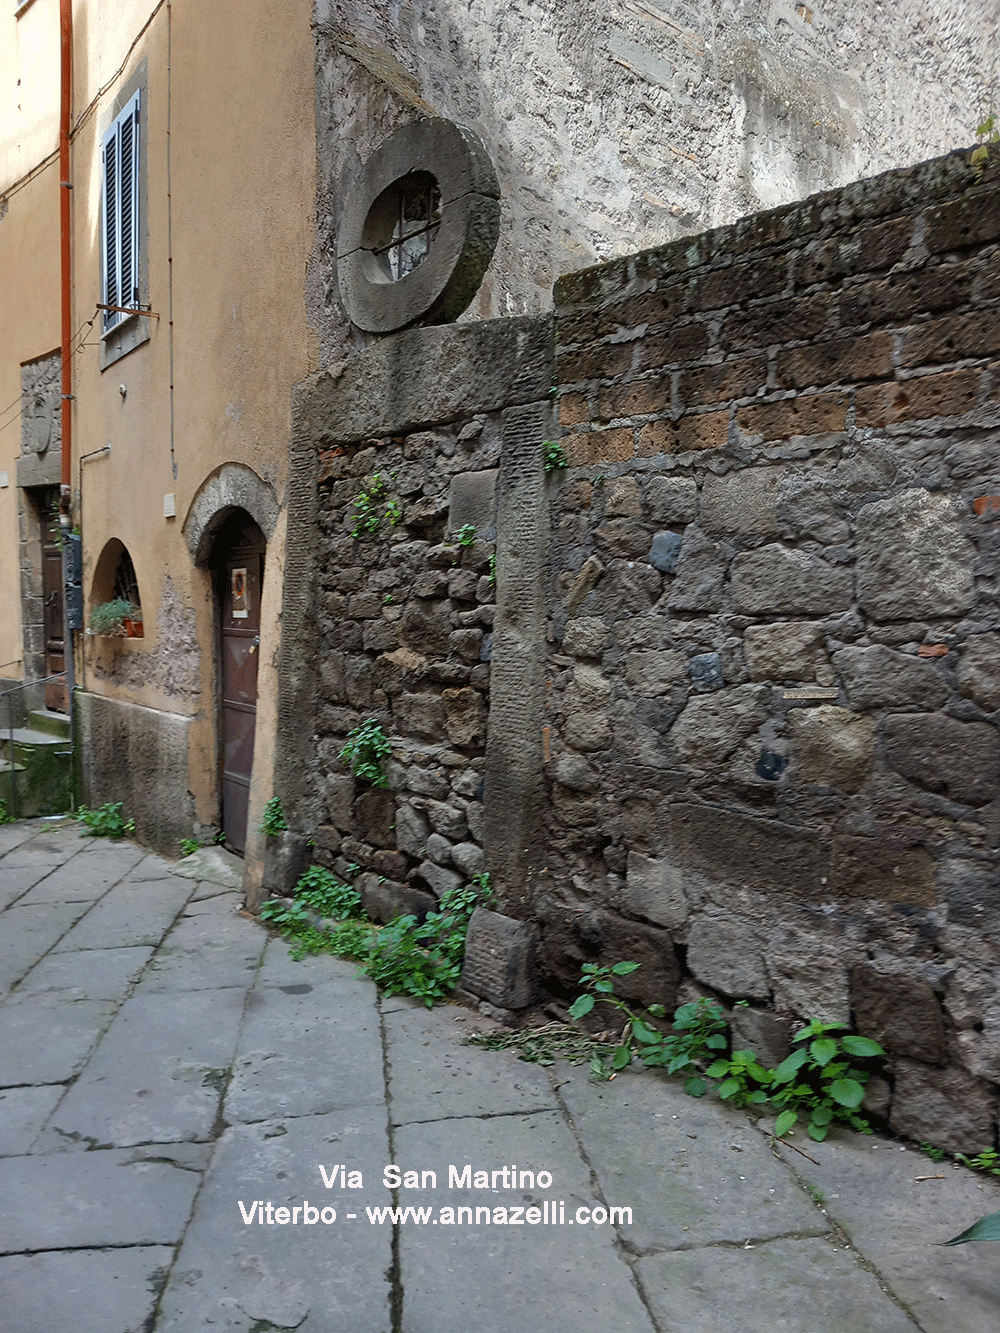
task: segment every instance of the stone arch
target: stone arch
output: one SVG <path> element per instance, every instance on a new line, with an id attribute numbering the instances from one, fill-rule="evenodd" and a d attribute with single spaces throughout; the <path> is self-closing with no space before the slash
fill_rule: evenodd
<path id="1" fill-rule="evenodd" d="M 248 467 L 235 463 L 226 463 L 207 477 L 191 502 L 182 530 L 195 566 L 208 568 L 216 535 L 228 517 L 238 510 L 243 510 L 253 518 L 268 541 L 276 526 L 280 508 L 273 488 Z"/>

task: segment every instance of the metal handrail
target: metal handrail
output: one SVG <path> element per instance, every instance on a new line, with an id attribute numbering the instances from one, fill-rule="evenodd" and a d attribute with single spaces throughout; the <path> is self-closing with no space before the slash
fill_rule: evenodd
<path id="1" fill-rule="evenodd" d="M 10 697 L 18 692 L 54 681 L 66 682 L 67 674 L 62 672 L 34 680 L 0 691 L 0 699 L 7 698 L 8 724 L 8 738 L 10 750 L 11 793 L 12 803 L 11 817 L 16 820 L 18 816 L 17 789 L 17 769 L 14 757 L 13 701 Z"/>

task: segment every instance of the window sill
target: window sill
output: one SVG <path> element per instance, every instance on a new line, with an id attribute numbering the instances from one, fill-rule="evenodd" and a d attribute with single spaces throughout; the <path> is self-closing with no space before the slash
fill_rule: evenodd
<path id="1" fill-rule="evenodd" d="M 101 337 L 100 352 L 100 368 L 102 372 L 120 360 L 130 352 L 150 339 L 150 327 L 151 321 L 148 316 L 134 315 L 125 319 Z"/>

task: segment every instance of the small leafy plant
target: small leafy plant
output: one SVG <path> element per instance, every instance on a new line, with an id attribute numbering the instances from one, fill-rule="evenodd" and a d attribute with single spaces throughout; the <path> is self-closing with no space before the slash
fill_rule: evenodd
<path id="1" fill-rule="evenodd" d="M 455 539 L 461 547 L 471 547 L 475 542 L 477 533 L 477 529 L 475 525 L 471 523 L 466 523 L 461 526 L 455 535 Z"/>
<path id="2" fill-rule="evenodd" d="M 1000 1154 L 993 1150 L 987 1150 L 970 1157 L 960 1153 L 956 1153 L 956 1160 L 963 1165 L 972 1170 L 1000 1177 Z"/>
<path id="3" fill-rule="evenodd" d="M 784 1109 L 778 1115 L 775 1132 L 780 1138 L 796 1124 L 801 1113 L 809 1112 L 807 1132 L 816 1142 L 825 1139 L 830 1125 L 835 1120 L 845 1122 L 858 1132 L 873 1133 L 870 1125 L 858 1112 L 863 1100 L 868 1071 L 851 1066 L 850 1057 L 867 1058 L 884 1055 L 883 1049 L 875 1040 L 847 1033 L 839 1036 L 845 1025 L 823 1023 L 815 1019 L 793 1037 L 793 1044 L 800 1046 L 783 1061 L 773 1073 L 770 1101 Z"/>
<path id="4" fill-rule="evenodd" d="M 672 1033 L 660 1037 L 657 1042 L 648 1044 L 640 1049 L 640 1058 L 647 1067 L 664 1067 L 669 1075 L 681 1074 L 686 1076 L 685 1091 L 695 1097 L 703 1096 L 708 1089 L 708 1085 L 700 1075 L 701 1068 L 712 1053 L 725 1051 L 727 1044 L 725 1023 L 721 1006 L 704 998 L 681 1006 L 675 1011 Z M 649 1011 L 659 1018 L 665 1013 L 662 1006 L 652 1005 Z"/>
<path id="5" fill-rule="evenodd" d="M 77 810 L 74 818 L 86 825 L 90 835 L 118 840 L 135 832 L 134 820 L 130 819 L 126 821 L 123 818 L 123 802 L 105 804 L 95 810 L 80 806 Z"/>
<path id="6" fill-rule="evenodd" d="M 392 527 L 397 527 L 403 521 L 403 514 L 399 499 L 393 498 L 387 502 L 385 516 Z"/>
<path id="7" fill-rule="evenodd" d="M 187 857 L 193 854 L 199 850 L 201 845 L 196 839 L 186 838 L 181 840 L 180 844 L 182 857 Z"/>
<path id="8" fill-rule="evenodd" d="M 0 797 L 0 825 L 14 822 L 13 816 L 8 812 L 5 800 Z"/>
<path id="9" fill-rule="evenodd" d="M 768 1094 L 765 1090 L 771 1083 L 774 1074 L 761 1065 L 752 1051 L 744 1049 L 732 1052 L 731 1056 L 714 1061 L 705 1071 L 706 1078 L 723 1080 L 716 1090 L 719 1100 L 730 1101 L 735 1107 L 762 1106 L 768 1101 Z"/>
<path id="10" fill-rule="evenodd" d="M 569 463 L 561 443 L 550 441 L 544 441 L 542 445 L 543 455 L 543 467 L 545 472 L 549 473 L 568 468 Z"/>
<path id="11" fill-rule="evenodd" d="M 267 837 L 277 837 L 289 827 L 284 815 L 280 799 L 275 795 L 266 804 L 260 827 L 260 831 Z"/>
<path id="12" fill-rule="evenodd" d="M 340 881 L 332 872 L 321 866 L 313 865 L 299 879 L 294 892 L 295 899 L 322 917 L 330 918 L 340 921 L 361 916 L 361 896 L 354 888 Z"/>
<path id="13" fill-rule="evenodd" d="M 130 620 L 137 623 L 142 622 L 142 611 L 125 598 L 118 598 L 98 605 L 92 609 L 88 624 L 93 634 L 101 636 L 116 637 L 126 637 L 128 632 L 126 622 Z"/>
<path id="14" fill-rule="evenodd" d="M 338 757 L 347 764 L 354 775 L 369 781 L 377 788 L 387 789 L 389 784 L 382 766 L 383 761 L 391 755 L 391 746 L 377 718 L 372 717 L 362 723 L 348 734 L 347 741 Z"/>
<path id="15" fill-rule="evenodd" d="M 980 142 L 972 151 L 970 158 L 970 163 L 976 174 L 977 181 L 982 178 L 989 151 L 989 145 L 1000 143 L 1000 119 L 994 110 L 982 120 L 975 132 Z"/>

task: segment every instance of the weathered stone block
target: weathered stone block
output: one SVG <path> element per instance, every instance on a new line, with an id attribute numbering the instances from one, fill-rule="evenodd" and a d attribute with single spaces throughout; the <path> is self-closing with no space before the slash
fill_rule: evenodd
<path id="1" fill-rule="evenodd" d="M 451 859 L 453 864 L 466 879 L 470 879 L 474 876 L 482 873 L 486 869 L 484 852 L 477 843 L 465 841 L 455 844 L 451 849 Z"/>
<path id="2" fill-rule="evenodd" d="M 744 654 L 752 681 L 814 680 L 817 663 L 823 660 L 823 626 L 821 622 L 803 622 L 797 621 L 748 626 L 744 635 Z"/>
<path id="3" fill-rule="evenodd" d="M 626 669 L 626 678 L 630 687 L 639 695 L 648 697 L 666 694 L 674 683 L 684 676 L 687 665 L 683 654 L 678 651 L 641 651 L 628 653 Z"/>
<path id="4" fill-rule="evenodd" d="M 897 1062 L 895 1070 L 895 1088 L 890 1117 L 890 1130 L 919 1142 L 929 1142 L 950 1152 L 971 1155 L 994 1147 L 996 1098 L 982 1083 L 956 1068 L 939 1070 L 904 1059 Z"/>
<path id="5" fill-rule="evenodd" d="M 761 686 L 747 684 L 707 695 L 691 697 L 670 733 L 670 741 L 678 761 L 704 769 L 721 766 L 745 738 L 758 728 L 766 716 L 765 691 Z"/>
<path id="6" fill-rule="evenodd" d="M 306 835 L 287 830 L 277 836 L 266 838 L 262 884 L 264 890 L 291 896 L 299 880 L 309 867 L 312 859 L 312 852 Z"/>
<path id="7" fill-rule="evenodd" d="M 706 475 L 701 494 L 701 526 L 709 533 L 748 536 L 778 536 L 776 501 L 784 473 L 782 468 L 744 468 L 724 476 Z"/>
<path id="8" fill-rule="evenodd" d="M 659 531 L 654 534 L 651 545 L 646 557 L 647 562 L 662 573 L 673 573 L 677 565 L 683 542 L 681 535 L 670 531 Z"/>
<path id="9" fill-rule="evenodd" d="M 653 476 L 646 484 L 645 497 L 651 519 L 656 523 L 668 525 L 693 522 L 697 515 L 697 489 L 695 481 L 690 478 Z"/>
<path id="10" fill-rule="evenodd" d="M 711 541 L 696 525 L 690 525 L 685 531 L 676 575 L 670 593 L 668 605 L 672 611 L 718 611 L 722 605 L 722 591 L 725 574 L 725 563 L 720 545 Z"/>
<path id="11" fill-rule="evenodd" d="M 910 1057 L 928 1064 L 944 1064 L 947 1059 L 947 1048 L 941 1007 L 930 985 L 920 977 L 881 972 L 864 962 L 853 967 L 850 974 L 851 1002 L 857 1031 L 877 1041 L 893 1054 Z"/>
<path id="12" fill-rule="evenodd" d="M 474 472 L 466 472 L 453 475 L 450 482 L 448 524 L 449 532 L 456 533 L 466 524 L 471 524 L 478 529 L 492 527 L 495 522 L 495 495 L 498 470 L 493 469 Z"/>
<path id="13" fill-rule="evenodd" d="M 791 744 L 791 778 L 828 786 L 850 793 L 856 792 L 866 781 L 874 760 L 875 724 L 873 720 L 831 705 L 792 710 L 787 718 Z"/>
<path id="14" fill-rule="evenodd" d="M 962 648 L 957 674 L 959 687 L 962 694 L 973 701 L 987 713 L 1000 709 L 1000 634 L 992 633 L 971 635 Z"/>
<path id="15" fill-rule="evenodd" d="M 680 928 L 687 919 L 688 905 L 683 891 L 681 871 L 668 860 L 652 858 L 636 852 L 629 852 L 627 856 L 627 871 L 622 896 L 622 905 L 626 911 L 672 930 Z"/>
<path id="16" fill-rule="evenodd" d="M 707 693 L 722 689 L 725 683 L 725 678 L 722 660 L 720 653 L 711 652 L 694 656 L 688 660 L 688 672 L 693 689 L 699 693 Z"/>
<path id="17" fill-rule="evenodd" d="M 887 761 L 897 772 L 927 790 L 939 793 L 954 801 L 975 806 L 984 805 L 996 796 L 1000 771 L 1000 734 L 988 723 L 960 723 L 941 712 L 927 715 L 894 714 L 887 717 L 885 727 Z"/>
<path id="18" fill-rule="evenodd" d="M 430 824 L 435 831 L 451 841 L 461 841 L 467 830 L 467 826 L 464 812 L 447 803 L 432 800 L 428 800 L 425 807 Z"/>
<path id="19" fill-rule="evenodd" d="M 730 996 L 762 1000 L 769 998 L 770 990 L 759 943 L 749 926 L 732 919 L 702 915 L 693 921 L 689 930 L 687 962 L 692 974 L 706 984 Z"/>
<path id="20" fill-rule="evenodd" d="M 645 525 L 636 519 L 626 518 L 609 518 L 594 530 L 593 536 L 597 545 L 606 555 L 635 559 L 641 558 L 649 549 L 649 533 Z"/>
<path id="21" fill-rule="evenodd" d="M 600 783 L 600 776 L 583 755 L 565 751 L 556 764 L 555 777 L 557 782 L 571 790 L 588 793 L 598 790 Z"/>
<path id="22" fill-rule="evenodd" d="M 528 1007 L 539 996 L 536 975 L 537 927 L 530 923 L 517 921 L 480 906 L 474 912 L 469 922 L 461 984 L 462 988 L 503 1009 L 520 1009 Z"/>
<path id="23" fill-rule="evenodd" d="M 449 636 L 449 646 L 450 652 L 468 663 L 479 663 L 484 631 L 474 628 L 461 628 L 451 632 Z"/>
<path id="24" fill-rule="evenodd" d="M 374 846 L 391 848 L 394 844 L 395 801 L 391 792 L 376 788 L 371 788 L 356 797 L 354 803 L 355 825 L 355 835 Z"/>
<path id="25" fill-rule="evenodd" d="M 411 600 L 405 607 L 401 622 L 403 641 L 406 647 L 424 655 L 447 657 L 449 649 L 449 636 L 451 632 L 450 611 L 447 603 L 427 603 Z"/>
<path id="26" fill-rule="evenodd" d="M 802 1022 L 793 1023 L 793 1037 L 806 1020 L 814 1017 L 824 1022 L 850 1024 L 850 1010 L 848 970 L 843 950 L 828 933 L 821 934 L 785 928 L 768 945 L 766 961 L 773 992 L 773 1003 L 785 1012 L 792 1011 Z"/>
<path id="27" fill-rule="evenodd" d="M 422 881 L 430 887 L 438 899 L 444 894 L 462 886 L 462 879 L 460 875 L 452 871 L 427 860 L 420 863 L 412 873 L 413 877 Z"/>
<path id="28" fill-rule="evenodd" d="M 982 931 L 1000 931 L 1000 869 L 993 865 L 960 857 L 948 857 L 941 862 L 938 870 L 939 898 L 948 902 L 948 922 Z"/>
<path id="29" fill-rule="evenodd" d="M 893 835 L 887 832 L 876 838 L 837 836 L 832 840 L 830 891 L 851 896 L 929 907 L 935 903 L 934 868 L 932 859 L 923 848 L 909 844 L 904 835 Z"/>
<path id="30" fill-rule="evenodd" d="M 402 915 L 415 915 L 422 921 L 428 912 L 436 909 L 437 903 L 434 895 L 413 886 L 388 880 L 373 872 L 367 872 L 356 877 L 355 886 L 361 897 L 364 911 L 371 920 L 379 924 L 385 924 Z"/>
<path id="31" fill-rule="evenodd" d="M 326 775 L 323 781 L 323 793 L 330 823 L 342 832 L 354 831 L 354 818 L 352 804 L 355 792 L 355 780 L 351 775 Z"/>
<path id="32" fill-rule="evenodd" d="M 719 883 L 734 882 L 796 898 L 816 899 L 822 891 L 821 881 L 827 872 L 826 855 L 815 833 L 767 819 L 694 803 L 677 803 L 671 807 L 669 822 L 670 857 L 675 864 L 694 867 L 703 875 Z"/>
<path id="33" fill-rule="evenodd" d="M 485 745 L 487 722 L 487 709 L 481 694 L 472 688 L 444 689 L 442 696 L 447 712 L 446 729 L 447 735 L 452 744 L 462 746 Z"/>
<path id="34" fill-rule="evenodd" d="M 962 614 L 975 604 L 973 569 L 975 551 L 964 533 L 957 505 L 951 497 L 913 488 L 893 497 L 861 507 L 857 519 L 857 554 L 856 571 L 858 599 L 866 614 L 877 620 L 899 620 Z"/>
<path id="35" fill-rule="evenodd" d="M 852 601 L 852 577 L 849 569 L 829 564 L 816 556 L 775 543 L 753 551 L 739 553 L 732 562 L 731 583 L 734 608 L 739 612 L 755 615 L 784 614 L 814 614 L 847 609 Z"/>
<path id="36" fill-rule="evenodd" d="M 636 518 L 641 517 L 642 512 L 641 495 L 638 483 L 634 477 L 626 475 L 616 478 L 606 484 L 606 494 L 604 510 L 605 517 L 627 517 Z"/>
<path id="37" fill-rule="evenodd" d="M 844 648 L 833 655 L 833 665 L 842 677 L 851 708 L 868 709 L 914 704 L 924 708 L 938 708 L 945 701 L 949 692 L 947 684 L 939 669 L 927 661 L 895 651 L 883 644 L 867 648 L 857 647 Z"/>
<path id="38" fill-rule="evenodd" d="M 447 581 L 447 593 L 449 597 L 461 601 L 474 601 L 479 577 L 475 571 L 468 569 L 458 569 L 450 571 Z"/>
<path id="39" fill-rule="evenodd" d="M 586 658 L 597 658 L 602 655 L 607 637 L 607 629 L 604 621 L 596 617 L 581 617 L 568 621 L 563 638 L 563 648 L 565 652 L 577 657 Z"/>
<path id="40" fill-rule="evenodd" d="M 445 724 L 446 708 L 442 698 L 429 692 L 402 694 L 393 702 L 394 728 L 403 736 L 432 740 L 442 739 Z"/>
<path id="41" fill-rule="evenodd" d="M 427 838 L 426 848 L 428 857 L 439 865 L 448 865 L 451 861 L 452 844 L 440 834 L 433 832 Z"/>
<path id="42" fill-rule="evenodd" d="M 407 874 L 408 862 L 406 856 L 398 850 L 386 849 L 379 849 L 372 854 L 370 866 L 378 875 L 392 881 L 402 882 Z"/>
<path id="43" fill-rule="evenodd" d="M 765 1068 L 776 1068 L 791 1051 L 792 1022 L 768 1011 L 745 1007 L 733 1007 L 730 1019 L 732 1050 L 751 1049 Z"/>
<path id="44" fill-rule="evenodd" d="M 434 799 L 444 799 L 449 795 L 450 783 L 442 769 L 422 766 L 413 762 L 406 771 L 406 788 L 415 794 L 428 796 Z"/>
<path id="45" fill-rule="evenodd" d="M 409 802 L 401 802 L 398 806 L 396 816 L 396 845 L 399 850 L 414 856 L 422 856 L 426 854 L 426 845 L 430 830 L 429 822 L 421 811 L 417 810 Z"/>

